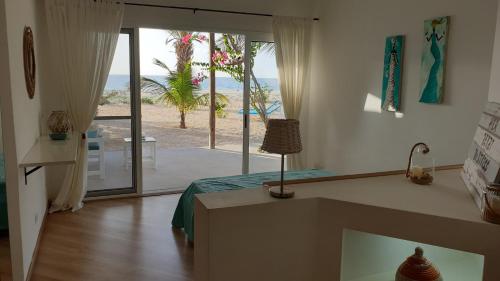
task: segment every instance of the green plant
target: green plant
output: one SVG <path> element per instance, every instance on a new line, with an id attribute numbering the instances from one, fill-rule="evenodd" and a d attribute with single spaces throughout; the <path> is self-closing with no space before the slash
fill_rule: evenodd
<path id="1" fill-rule="evenodd" d="M 155 104 L 155 99 L 151 97 L 147 96 L 143 96 L 142 98 L 141 96 L 141 103 L 144 104 L 152 105 Z"/>
<path id="2" fill-rule="evenodd" d="M 166 70 L 169 74 L 166 78 L 166 83 L 162 83 L 150 78 L 144 77 L 141 78 L 141 87 L 143 92 L 159 95 L 159 102 L 175 106 L 179 112 L 180 116 L 180 123 L 179 127 L 183 129 L 187 128 L 186 123 L 186 115 L 200 106 L 207 106 L 209 103 L 209 94 L 198 94 L 199 83 L 193 83 L 193 79 L 191 76 L 191 65 L 189 64 L 185 65 L 182 72 L 172 71 L 166 66 L 166 64 L 157 59 L 154 59 L 153 63 L 158 66 Z M 215 98 L 220 101 L 227 102 L 227 97 L 218 93 Z"/>
<path id="3" fill-rule="evenodd" d="M 241 83 L 244 83 L 244 56 L 245 38 L 241 35 L 224 34 L 217 42 L 216 50 L 211 59 L 214 63 L 212 69 L 208 63 L 195 63 L 209 70 L 211 69 L 229 74 L 232 78 Z M 250 76 L 251 80 L 250 95 L 250 103 L 252 107 L 258 114 L 260 118 L 266 125 L 269 118 L 267 111 L 267 105 L 270 101 L 270 94 L 271 90 L 269 86 L 265 84 L 261 85 L 253 72 L 253 68 L 256 56 L 259 51 L 274 53 L 274 43 L 264 42 L 252 42 L 249 52 L 250 56 Z"/>
<path id="4" fill-rule="evenodd" d="M 221 102 L 217 101 L 216 104 L 216 108 L 215 106 L 216 112 L 216 116 L 219 118 L 226 118 L 227 114 L 227 112 L 225 110 L 227 103 L 225 102 Z"/>
<path id="5" fill-rule="evenodd" d="M 270 94 L 272 90 L 268 85 L 261 85 L 257 83 L 251 83 L 250 96 L 250 104 L 255 110 L 258 114 L 261 120 L 267 125 L 268 117 L 267 109 L 267 105 L 270 101 Z"/>
<path id="6" fill-rule="evenodd" d="M 113 91 L 110 93 L 105 93 L 102 95 L 101 96 L 98 105 L 103 106 L 103 105 L 107 105 L 112 103 L 112 99 L 116 98 L 120 93 L 118 92 L 120 91 Z"/>

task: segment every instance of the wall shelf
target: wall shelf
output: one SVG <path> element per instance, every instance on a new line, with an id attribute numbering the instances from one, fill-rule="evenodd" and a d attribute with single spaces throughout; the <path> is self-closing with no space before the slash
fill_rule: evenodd
<path id="1" fill-rule="evenodd" d="M 27 177 L 44 166 L 70 165 L 76 163 L 76 158 L 77 142 L 78 138 L 74 136 L 69 136 L 68 139 L 61 141 L 53 141 L 47 136 L 40 136 L 35 143 L 19 164 L 19 167 L 24 169 L 25 180 L 25 184 L 27 184 Z"/>
<path id="2" fill-rule="evenodd" d="M 394 280 L 397 269 L 402 262 L 409 256 L 412 255 L 415 248 L 420 246 L 424 251 L 424 256 L 430 260 L 440 271 L 444 280 L 465 281 L 479 281 L 483 280 L 484 256 L 478 254 L 455 250 L 427 244 L 363 232 L 356 231 L 348 229 L 344 229 L 343 233 L 342 250 L 342 258 L 341 281 L 383 281 Z"/>

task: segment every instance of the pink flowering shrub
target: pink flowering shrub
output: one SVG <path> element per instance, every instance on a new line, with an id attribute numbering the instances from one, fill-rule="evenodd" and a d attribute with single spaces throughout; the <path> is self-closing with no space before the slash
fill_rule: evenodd
<path id="1" fill-rule="evenodd" d="M 201 73 L 197 73 L 197 74 L 194 78 L 193 76 L 192 83 L 193 85 L 198 86 L 208 77 L 205 74 Z"/>
<path id="2" fill-rule="evenodd" d="M 224 65 L 228 63 L 229 59 L 227 52 L 223 51 L 215 51 L 212 57 L 212 61 L 216 64 L 220 65 Z"/>
<path id="3" fill-rule="evenodd" d="M 181 42 L 184 44 L 190 44 L 194 41 L 199 42 L 203 42 L 208 40 L 206 36 L 205 35 L 194 33 L 196 34 L 190 33 L 187 34 L 181 38 Z"/>
<path id="4" fill-rule="evenodd" d="M 191 42 L 192 38 L 193 35 L 189 33 L 190 34 L 186 34 L 184 37 L 183 36 L 181 40 L 183 44 L 189 44 Z"/>

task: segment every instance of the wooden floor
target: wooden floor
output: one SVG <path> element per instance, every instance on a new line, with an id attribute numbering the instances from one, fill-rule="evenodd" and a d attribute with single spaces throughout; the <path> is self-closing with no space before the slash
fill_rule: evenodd
<path id="1" fill-rule="evenodd" d="M 0 281 L 11 281 L 12 279 L 11 265 L 10 254 L 10 246 L 7 231 L 1 231 L 0 234 Z"/>
<path id="2" fill-rule="evenodd" d="M 92 281 L 105 280 L 114 281 L 123 280 L 152 281 L 157 280 L 180 281 L 193 280 L 193 247 L 186 242 L 185 237 L 182 231 L 171 228 L 171 220 L 180 194 L 153 197 L 100 201 L 86 203 L 83 209 L 75 213 L 60 213 L 48 215 L 31 281 L 61 280 L 68 281 L 79 280 Z"/>

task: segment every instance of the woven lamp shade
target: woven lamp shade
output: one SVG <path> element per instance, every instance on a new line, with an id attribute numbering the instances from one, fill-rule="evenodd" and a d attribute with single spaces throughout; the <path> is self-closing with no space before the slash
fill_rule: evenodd
<path id="1" fill-rule="evenodd" d="M 267 128 L 262 146 L 262 150 L 270 153 L 283 154 L 290 154 L 297 153 L 302 151 L 302 147 L 299 126 L 299 121 L 294 119 L 270 119 L 268 121 Z"/>

